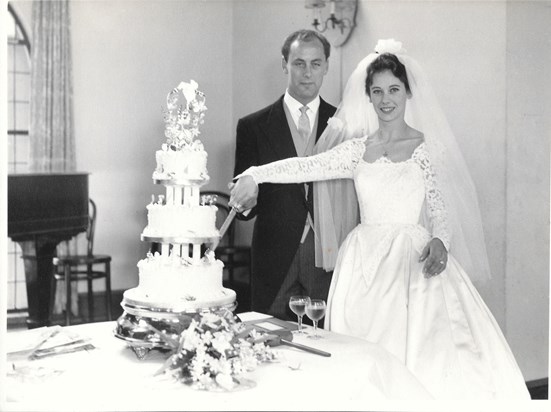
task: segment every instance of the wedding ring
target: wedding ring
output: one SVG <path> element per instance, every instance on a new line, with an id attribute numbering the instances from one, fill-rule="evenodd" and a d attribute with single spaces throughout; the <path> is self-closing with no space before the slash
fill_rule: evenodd
<path id="1" fill-rule="evenodd" d="M 235 204 L 233 208 L 238 212 L 240 211 L 238 210 L 242 207 L 241 206 L 240 204 Z"/>

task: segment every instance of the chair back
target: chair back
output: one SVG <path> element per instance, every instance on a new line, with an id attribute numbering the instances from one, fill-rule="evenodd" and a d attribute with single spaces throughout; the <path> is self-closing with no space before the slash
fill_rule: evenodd
<path id="1" fill-rule="evenodd" d="M 214 200 L 212 204 L 218 208 L 216 216 L 216 226 L 219 230 L 231 211 L 231 208 L 228 204 L 230 199 L 229 195 L 223 192 L 217 191 L 203 191 L 200 196 L 215 196 Z M 234 220 L 221 240 L 219 246 L 228 246 L 233 247 L 235 238 L 235 220 Z"/>
<path id="2" fill-rule="evenodd" d="M 93 254 L 94 241 L 95 229 L 97 209 L 95 202 L 89 197 L 89 222 L 88 227 L 86 232 L 87 246 L 87 252 L 88 256 L 92 256 Z"/>

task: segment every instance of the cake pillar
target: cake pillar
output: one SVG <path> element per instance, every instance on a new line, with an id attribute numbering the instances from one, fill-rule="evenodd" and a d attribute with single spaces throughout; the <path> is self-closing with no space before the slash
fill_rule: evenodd
<path id="1" fill-rule="evenodd" d="M 169 205 L 173 203 L 173 193 L 174 195 L 173 187 L 167 186 L 166 187 L 166 204 Z"/>
<path id="2" fill-rule="evenodd" d="M 168 256 L 169 256 L 170 246 L 171 245 L 163 243 L 161 246 L 161 255 Z"/>
<path id="3" fill-rule="evenodd" d="M 193 244 L 193 246 L 192 259 L 194 264 L 198 264 L 200 262 L 201 256 L 201 249 L 200 244 Z"/>
<path id="4" fill-rule="evenodd" d="M 180 187 L 174 187 L 174 204 L 177 205 L 181 205 L 182 203 L 182 188 Z"/>
<path id="5" fill-rule="evenodd" d="M 199 205 L 200 201 L 200 191 L 198 186 L 192 186 L 191 189 L 191 203 L 194 207 L 195 206 Z"/>
<path id="6" fill-rule="evenodd" d="M 183 188 L 183 204 L 188 207 L 192 205 L 191 202 L 191 188 L 187 186 Z"/>

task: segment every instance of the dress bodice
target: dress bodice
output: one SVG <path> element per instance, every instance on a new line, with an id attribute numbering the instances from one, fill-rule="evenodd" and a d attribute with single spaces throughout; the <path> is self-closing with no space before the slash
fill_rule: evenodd
<path id="1" fill-rule="evenodd" d="M 372 163 L 360 161 L 354 173 L 354 180 L 359 203 L 361 223 L 368 224 L 384 224 L 388 223 L 417 224 L 419 221 L 425 194 L 423 173 L 418 164 L 411 159 L 401 162 L 393 162 L 383 157 Z"/>

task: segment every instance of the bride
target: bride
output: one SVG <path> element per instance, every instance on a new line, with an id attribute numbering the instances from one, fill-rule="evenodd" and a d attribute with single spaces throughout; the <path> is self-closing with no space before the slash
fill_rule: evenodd
<path id="1" fill-rule="evenodd" d="M 240 175 L 232 191 L 231 205 L 247 204 L 262 183 L 295 183 L 316 181 L 315 214 L 317 244 L 316 264 L 334 272 L 328 298 L 326 328 L 336 332 L 357 336 L 378 344 L 400 359 L 436 399 L 530 399 L 520 370 L 498 325 L 469 278 L 484 279 L 490 276 L 475 189 L 454 137 L 421 68 L 402 48 L 401 43 L 391 40 L 379 41 L 375 51 L 360 62 L 348 81 L 341 104 L 318 143 L 316 155 L 306 158 L 292 158 L 249 169 Z"/>

